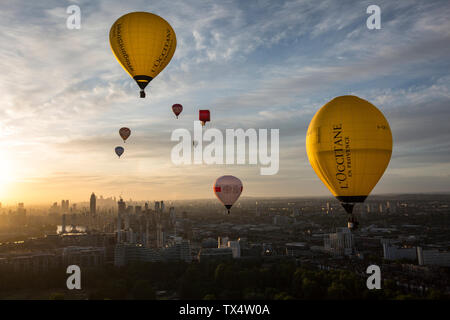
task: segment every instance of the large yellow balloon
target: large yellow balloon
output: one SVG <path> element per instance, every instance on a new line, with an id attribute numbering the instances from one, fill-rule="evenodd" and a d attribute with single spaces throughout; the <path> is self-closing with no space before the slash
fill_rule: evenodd
<path id="1" fill-rule="evenodd" d="M 388 165 L 391 157 L 393 144 L 390 126 L 380 110 L 367 101 L 355 96 L 342 96 L 333 99 L 322 107 L 314 116 L 307 131 L 306 144 L 307 154 L 312 167 L 319 177 L 337 199 L 341 201 L 348 213 L 352 213 L 353 203 L 358 202 L 363 202 L 380 179 Z"/>
<path id="2" fill-rule="evenodd" d="M 137 83 L 141 89 L 141 98 L 145 97 L 144 89 L 152 79 L 156 77 L 167 65 L 170 61 L 176 49 L 176 35 L 169 23 L 162 18 L 154 14 L 145 12 L 133 12 L 120 17 L 112 26 L 110 32 L 110 42 L 111 48 L 115 56 L 121 65 L 127 72 Z"/>

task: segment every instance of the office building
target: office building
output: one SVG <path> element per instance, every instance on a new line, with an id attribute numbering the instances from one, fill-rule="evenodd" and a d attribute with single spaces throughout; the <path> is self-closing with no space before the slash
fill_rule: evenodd
<path id="1" fill-rule="evenodd" d="M 231 248 L 226 247 L 224 248 L 202 248 L 199 252 L 198 256 L 199 262 L 218 261 L 224 261 L 233 259 L 233 253 Z"/>
<path id="2" fill-rule="evenodd" d="M 228 242 L 227 246 L 232 249 L 232 254 L 233 258 L 241 258 L 240 245 L 238 241 L 228 241 Z"/>
<path id="3" fill-rule="evenodd" d="M 440 251 L 436 249 L 425 250 L 421 247 L 417 247 L 417 251 L 418 263 L 420 265 L 432 265 L 450 267 L 450 252 L 446 251 Z"/>
<path id="4" fill-rule="evenodd" d="M 382 242 L 383 250 L 383 255 L 384 259 L 389 260 L 398 260 L 402 259 L 415 260 L 417 259 L 417 251 L 416 247 L 408 248 L 402 248 L 392 244 L 388 241 L 384 241 Z"/>
<path id="5" fill-rule="evenodd" d="M 96 197 L 94 193 L 92 193 L 90 199 L 90 215 L 91 217 L 95 215 L 96 213 Z"/>
<path id="6" fill-rule="evenodd" d="M 63 249 L 63 263 L 65 266 L 72 265 L 76 265 L 82 268 L 97 267 L 103 265 L 105 261 L 105 253 L 106 251 L 104 247 L 90 247 L 74 246 L 70 246 Z"/>
<path id="7" fill-rule="evenodd" d="M 337 232 L 326 235 L 324 239 L 324 250 L 329 252 L 335 255 L 350 255 L 354 253 L 355 249 L 354 244 L 354 240 L 353 236 L 351 232 L 348 228 L 339 228 Z"/>
<path id="8" fill-rule="evenodd" d="M 119 267 L 124 266 L 130 263 L 137 262 L 157 262 L 164 261 L 159 251 L 154 249 L 143 246 L 139 244 L 128 244 L 122 243 L 116 245 L 114 253 L 114 265 Z"/>
<path id="9" fill-rule="evenodd" d="M 190 246 L 190 242 L 179 237 L 174 237 L 168 241 L 167 247 L 162 251 L 164 258 L 169 261 L 180 261 L 191 262 L 192 260 L 191 250 Z"/>

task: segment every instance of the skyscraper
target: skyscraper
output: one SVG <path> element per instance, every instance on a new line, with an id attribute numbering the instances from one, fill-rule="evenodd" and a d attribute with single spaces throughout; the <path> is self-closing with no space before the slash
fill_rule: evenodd
<path id="1" fill-rule="evenodd" d="M 125 213 L 126 209 L 126 203 L 122 200 L 124 199 L 120 199 L 118 202 L 118 213 L 119 215 L 123 215 Z"/>
<path id="2" fill-rule="evenodd" d="M 94 193 L 92 193 L 90 199 L 90 215 L 92 216 L 96 214 L 96 197 Z"/>
<path id="3" fill-rule="evenodd" d="M 173 225 L 173 227 L 176 223 L 176 214 L 175 209 L 174 207 L 170 207 L 169 212 L 169 216 L 171 225 Z"/>
<path id="4" fill-rule="evenodd" d="M 63 214 L 62 217 L 62 228 L 61 232 L 62 234 L 66 233 L 66 214 Z"/>
<path id="5" fill-rule="evenodd" d="M 120 197 L 120 199 L 118 202 L 118 206 L 117 225 L 117 242 L 120 243 L 122 242 L 122 220 L 124 216 L 126 213 L 126 203 Z"/>
<path id="6" fill-rule="evenodd" d="M 135 206 L 134 210 L 136 215 L 140 215 L 142 212 L 142 207 L 140 206 Z"/>
<path id="7" fill-rule="evenodd" d="M 164 230 L 162 225 L 159 223 L 158 222 L 156 229 L 156 240 L 157 248 L 162 248 L 165 246 L 166 234 Z"/>
<path id="8" fill-rule="evenodd" d="M 61 203 L 61 209 L 62 213 L 68 213 L 69 209 L 69 200 L 62 200 Z"/>

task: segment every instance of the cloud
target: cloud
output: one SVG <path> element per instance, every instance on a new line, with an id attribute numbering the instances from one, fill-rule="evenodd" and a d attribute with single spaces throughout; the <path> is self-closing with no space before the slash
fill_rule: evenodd
<path id="1" fill-rule="evenodd" d="M 3 135 L 0 146 L 16 165 L 17 180 L 48 189 L 47 197 L 65 187 L 79 197 L 85 188 L 101 188 L 113 193 L 123 187 L 142 197 L 147 193 L 175 198 L 210 195 L 210 182 L 223 172 L 235 173 L 246 180 L 249 195 L 328 194 L 309 166 L 304 148 L 306 129 L 313 115 L 324 104 L 337 95 L 355 94 L 372 102 L 381 109 L 390 122 L 394 136 L 394 154 L 387 173 L 399 178 L 398 183 L 384 178 L 375 191 L 380 192 L 403 186 L 406 190 L 417 181 L 417 190 L 440 189 L 450 178 L 444 174 L 439 181 L 431 178 L 440 170 L 448 170 L 450 149 L 448 124 L 450 96 L 448 70 L 450 66 L 450 8 L 445 1 L 379 2 L 382 12 L 382 30 L 368 30 L 365 25 L 367 4 L 350 1 L 304 1 L 300 0 L 272 1 L 152 1 L 73 1 L 65 4 L 55 0 L 27 3 L 20 1 L 1 3 L 0 91 L 0 125 Z M 199 108 L 209 108 L 213 114 L 210 126 L 223 130 L 229 128 L 280 128 L 280 172 L 277 176 L 261 177 L 257 166 L 175 166 L 170 162 L 171 130 L 184 127 L 191 130 Z M 149 85 L 147 99 L 139 99 L 137 87 L 115 60 L 109 48 L 108 33 L 112 22 L 127 11 L 154 11 L 170 22 L 176 31 L 178 44 L 172 63 Z M 82 25 L 81 30 L 67 30 L 65 8 L 73 2 L 81 7 Z M 127 143 L 124 161 L 114 161 L 113 147 L 123 144 L 116 131 L 123 126 L 132 127 L 133 134 Z M 170 108 L 173 103 L 183 103 L 184 110 L 179 120 L 175 120 Z M 421 183 L 413 177 L 419 170 L 421 175 Z"/>

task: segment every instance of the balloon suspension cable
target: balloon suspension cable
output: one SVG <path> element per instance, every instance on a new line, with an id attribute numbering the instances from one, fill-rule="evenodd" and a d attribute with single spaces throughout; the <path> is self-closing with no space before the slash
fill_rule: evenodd
<path id="1" fill-rule="evenodd" d="M 342 206 L 348 214 L 352 215 L 354 206 L 356 204 L 352 203 L 342 202 L 341 204 Z"/>
<path id="2" fill-rule="evenodd" d="M 353 211 L 355 203 L 342 202 L 341 204 L 347 213 L 349 217 L 347 223 L 348 229 L 352 231 L 355 231 L 358 227 L 359 223 L 353 213 Z"/>

